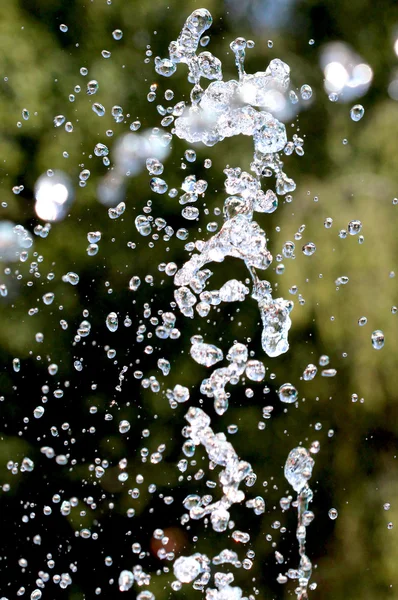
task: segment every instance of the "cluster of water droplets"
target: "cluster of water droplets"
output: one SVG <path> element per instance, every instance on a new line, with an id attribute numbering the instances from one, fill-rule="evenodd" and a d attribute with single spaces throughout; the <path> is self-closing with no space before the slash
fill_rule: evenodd
<path id="1" fill-rule="evenodd" d="M 276 357 L 288 350 L 288 332 L 291 326 L 290 315 L 294 302 L 273 297 L 270 283 L 257 275 L 271 265 L 273 258 L 267 247 L 267 234 L 254 219 L 255 213 L 273 213 L 278 207 L 278 195 L 285 195 L 295 189 L 295 184 L 284 172 L 279 152 L 303 154 L 303 140 L 295 136 L 293 142 L 288 142 L 284 125 L 269 112 L 279 94 L 287 94 L 290 83 L 290 67 L 279 59 L 273 59 L 264 72 L 248 75 L 244 69 L 245 50 L 252 45 L 243 38 L 236 39 L 230 45 L 235 57 L 239 80 L 223 81 L 221 62 L 209 52 L 197 53 L 200 38 L 213 22 L 208 10 L 198 9 L 188 18 L 178 39 L 169 45 L 169 59 L 155 59 L 156 72 L 169 78 L 175 71 L 179 62 L 188 66 L 188 79 L 192 84 L 191 103 L 174 122 L 174 134 L 190 143 L 201 143 L 211 147 L 225 138 L 242 134 L 253 137 L 254 152 L 250 173 L 239 168 L 225 168 L 225 190 L 228 195 L 223 208 L 224 223 L 219 231 L 205 241 L 196 241 L 193 247 L 196 251 L 174 276 L 176 302 L 183 315 L 193 318 L 195 313 L 206 318 L 212 307 L 224 302 L 242 302 L 249 295 L 257 302 L 263 326 L 262 348 L 269 357 Z M 229 527 L 231 505 L 244 501 L 245 495 L 238 485 L 243 481 L 255 477 L 250 464 L 239 459 L 233 447 L 221 433 L 215 434 L 210 425 L 210 418 L 202 409 L 190 407 L 186 415 L 189 425 L 182 432 L 187 439 L 182 448 L 187 457 L 193 456 L 196 446 L 204 445 L 211 463 L 224 467 L 218 476 L 224 495 L 215 503 L 194 494 L 183 501 L 191 520 L 209 515 L 213 529 L 221 533 Z M 300 563 L 298 571 L 289 570 L 288 577 L 300 580 L 296 592 L 299 599 L 306 598 L 308 584 L 311 574 L 311 563 L 305 553 L 305 527 L 310 523 L 307 507 L 313 496 L 307 484 L 314 461 L 305 448 L 297 448 L 290 453 L 285 466 L 285 477 L 298 493 L 298 532 Z M 254 381 L 263 381 L 266 369 L 262 361 L 249 359 L 247 345 L 236 343 L 227 352 L 228 366 L 215 369 L 201 384 L 200 393 L 214 400 L 215 411 L 221 416 L 228 408 L 230 394 L 226 390 L 227 384 L 237 384 L 243 375 Z M 250 275 L 251 289 L 242 281 L 231 279 L 215 290 L 206 289 L 212 273 L 206 266 L 224 261 L 227 256 L 242 260 Z M 180 557 L 174 564 L 174 573 L 180 583 L 194 582 L 200 590 L 210 579 L 209 559 L 197 554 L 189 557 Z M 199 364 L 209 368 L 224 359 L 223 350 L 196 335 L 191 340 L 191 356 Z M 242 589 L 230 585 L 233 580 L 232 574 L 215 573 L 216 589 L 207 589 L 206 598 L 210 600 L 237 600 L 242 597 Z M 206 191 L 207 183 L 197 182 L 193 175 L 183 182 L 180 204 L 194 203 Z M 299 394 L 291 384 L 284 384 L 279 391 L 280 399 L 286 403 L 295 403 Z M 263 191 L 261 181 L 272 173 L 276 176 L 276 193 L 270 189 Z M 264 512 L 264 499 L 258 497 L 247 502 L 247 507 L 254 507 L 256 514 Z M 155 177 L 151 188 L 160 193 L 167 191 L 167 183 Z M 235 530 L 232 537 L 247 542 L 251 536 Z M 310 364 L 304 377 L 309 380 L 315 376 L 317 368 Z M 311 97 L 311 88 L 303 85 L 302 97 Z M 205 90 L 201 85 L 201 78 L 213 80 Z M 309 243 L 304 252 L 311 255 L 316 248 Z M 196 218 L 199 211 L 192 210 L 192 217 L 182 210 L 185 218 Z M 279 580 L 282 584 L 288 578 L 281 575 Z"/>
<path id="2" fill-rule="evenodd" d="M 261 344 L 265 356 L 272 359 L 287 352 L 293 302 L 276 296 L 263 274 L 273 263 L 266 232 L 258 221 L 277 210 L 280 196 L 289 202 L 296 183 L 284 172 L 283 158 L 294 154 L 303 156 L 303 139 L 296 134 L 288 141 L 285 124 L 275 116 L 282 98 L 294 105 L 299 99 L 290 85 L 290 66 L 276 58 L 264 70 L 250 75 L 245 70 L 245 53 L 255 44 L 240 37 L 231 43 L 239 79 L 223 81 L 222 62 L 209 51 L 197 52 L 210 41 L 204 35 L 213 22 L 207 9 L 196 9 L 188 18 L 178 38 L 169 45 L 169 58 L 155 58 L 155 70 L 160 76 L 171 77 L 181 63 L 186 65 L 192 87 L 189 105 L 182 100 L 170 107 L 157 106 L 162 128 L 137 133 L 142 123 L 134 120 L 128 133 L 119 136 L 111 150 L 101 141 L 93 147 L 94 156 L 112 169 L 102 178 L 96 194 L 114 221 L 126 212 L 125 192 L 127 179 L 147 170 L 151 192 L 176 200 L 188 225 L 200 217 L 199 202 L 208 192 L 208 182 L 192 174 L 184 177 L 179 189 L 168 186 L 164 164 L 174 135 L 190 144 L 199 143 L 211 147 L 229 137 L 247 135 L 253 141 L 253 157 L 248 171 L 228 165 L 225 169 L 225 197 L 222 210 L 223 224 L 207 223 L 208 238 L 188 242 L 189 232 L 184 226 L 176 230 L 164 217 L 153 217 L 151 199 L 135 218 L 136 231 L 153 246 L 161 239 L 168 243 L 173 236 L 184 242 L 190 258 L 179 265 L 171 261 L 159 264 L 158 269 L 175 283 L 172 307 L 155 315 L 147 303 L 135 333 L 137 343 L 148 341 L 143 353 L 149 356 L 154 352 L 153 339 L 173 341 L 181 337 L 180 313 L 188 319 L 205 319 L 222 304 L 253 302 L 262 323 Z M 205 450 L 210 471 L 219 468 L 216 481 L 206 481 L 210 489 L 220 488 L 218 500 L 211 495 L 189 494 L 183 501 L 182 525 L 201 519 L 219 534 L 229 535 L 234 544 L 249 544 L 250 534 L 237 528 L 230 514 L 235 504 L 243 504 L 257 516 L 264 514 L 266 503 L 262 496 L 245 497 L 258 478 L 251 465 L 240 457 L 223 432 L 218 433 L 205 409 L 190 405 L 192 391 L 182 382 L 165 388 L 164 394 L 173 410 L 184 404 L 186 409 L 181 459 L 177 466 L 182 478 L 199 447 Z M 247 344 L 236 341 L 228 348 L 219 348 L 220 342 L 198 334 L 190 337 L 190 359 L 208 370 L 200 385 L 200 395 L 213 401 L 217 416 L 227 412 L 231 397 L 230 388 L 242 381 L 263 382 L 268 368 L 262 355 L 256 357 Z M 255 555 L 251 548 L 242 561 L 237 551 L 227 548 L 211 558 L 199 552 L 176 558 L 173 551 L 167 550 L 168 538 L 160 528 L 152 536 L 161 546 L 157 553 L 159 559 L 173 562 L 174 581 L 171 588 L 177 592 L 185 583 L 205 592 L 207 600 L 244 600 L 242 588 L 234 585 L 234 573 L 214 570 L 221 566 L 251 569 Z M 313 442 L 309 450 L 299 445 L 287 457 L 283 475 L 298 496 L 280 499 L 281 510 L 297 507 L 298 567 L 278 575 L 278 583 L 295 580 L 298 600 L 306 600 L 313 568 L 305 550 L 306 529 L 315 517 L 308 507 L 314 496 L 308 484 L 320 442 Z M 34 193 L 36 215 L 46 223 L 35 227 L 35 236 L 48 237 L 52 223 L 68 216 L 75 196 L 72 180 L 60 171 L 49 170 L 37 180 Z M 22 226 L 3 221 L 0 225 L 0 260 L 25 262 L 34 239 Z M 164 356 L 156 361 L 157 373 L 148 376 L 136 365 L 133 376 L 141 386 L 157 395 L 161 390 L 160 378 L 169 376 L 171 364 Z M 139 563 L 121 571 L 117 580 L 120 592 L 128 592 L 135 585 L 149 587 L 151 578 Z M 229 278 L 220 286 L 210 286 L 213 268 L 231 258 L 242 263 L 246 278 Z M 133 324 L 128 314 L 122 317 L 116 308 L 102 318 L 108 335 Z M 285 381 L 276 392 L 283 405 L 296 405 L 299 395 L 295 385 Z M 74 348 L 92 334 L 88 311 L 83 311 L 84 320 L 77 326 L 73 339 Z M 151 453 L 146 446 L 140 449 L 142 463 L 160 464 L 167 445 L 162 444 Z M 60 466 L 69 465 L 69 456 L 43 444 L 39 452 Z M 104 233 L 94 230 L 87 233 L 87 255 L 96 256 Z M 111 463 L 97 457 L 88 468 L 97 481 L 105 477 Z M 24 457 L 21 463 L 10 461 L 7 466 L 11 473 L 30 472 L 36 467 L 32 458 Z M 153 283 L 153 276 L 132 275 L 125 286 L 134 295 L 142 285 Z M 79 505 L 79 499 L 53 496 L 64 517 Z M 353 219 L 339 237 L 356 236 L 362 231 L 362 222 Z M 34 419 L 42 418 L 51 388 L 44 384 L 42 403 L 33 410 Z M 119 483 L 128 481 L 128 458 L 122 458 L 116 466 Z M 323 354 L 318 361 L 323 377 L 334 377 L 336 370 L 328 367 L 329 357 Z M 71 132 L 74 126 L 62 114 L 53 119 L 53 126 Z M 79 286 L 81 276 L 73 270 L 62 275 L 62 283 Z M 371 334 L 372 346 L 379 351 L 384 345 L 384 333 L 378 329 Z M 313 381 L 319 370 L 312 362 L 303 369 L 302 380 Z M 295 242 L 285 241 L 280 258 L 295 258 Z M 116 123 L 125 122 L 124 108 L 115 104 L 110 111 Z M 116 423 L 121 436 L 128 436 L 132 424 L 123 417 Z M 85 187 L 92 174 L 83 167 L 78 176 L 78 187 Z M 76 534 L 84 539 L 98 539 L 98 534 L 83 526 Z M 62 589 L 72 584 L 72 575 L 64 573 L 55 578 Z M 85 91 L 89 97 L 97 95 L 99 81 L 89 80 Z M 122 365 L 115 390 L 120 393 L 129 367 Z M 108 109 L 95 100 L 91 109 L 100 119 Z M 358 122 L 365 112 L 360 104 L 351 109 L 351 118 Z M 317 251 L 313 241 L 301 246 L 304 256 L 311 256 Z M 311 99 L 312 90 L 306 83 L 299 89 L 303 101 Z M 46 292 L 41 299 L 46 307 L 54 303 L 54 292 Z M 154 600 L 149 588 L 137 594 L 137 600 Z M 184 154 L 186 162 L 195 163 L 196 151 L 190 148 Z M 72 365 L 78 373 L 84 369 L 84 362 L 76 356 Z M 15 373 L 22 371 L 20 358 L 14 358 L 12 366 Z M 107 357 L 115 360 L 116 350 L 105 345 Z M 273 406 L 263 408 L 263 419 L 270 419 Z M 151 85 L 148 102 L 156 99 L 156 85 Z M 51 362 L 48 374 L 55 377 L 59 366 Z M 133 552 L 144 558 L 140 544 L 132 544 Z M 139 498 L 139 487 L 128 490 L 131 498 Z M 344 274 L 336 280 L 337 287 L 349 282 Z M 55 398 L 62 398 L 64 391 L 58 387 L 52 391 Z M 91 496 L 84 502 L 94 510 L 97 504 Z M 284 564 L 284 557 L 276 550 L 276 563 Z M 167 89 L 165 99 L 171 102 L 175 92 Z M 274 189 L 262 187 L 274 176 Z M 113 31 L 114 40 L 122 39 L 121 29 Z M 64 332 L 70 326 L 64 318 L 59 321 Z M 193 477 L 198 481 L 205 476 L 201 468 Z M 104 419 L 111 422 L 114 417 L 110 407 Z M 40 588 L 33 590 L 31 598 L 41 598 Z M 31 263 L 31 274 L 38 273 L 38 264 Z M 54 425 L 50 430 L 55 439 L 60 433 Z M 170 505 L 175 498 L 166 495 L 163 502 Z M 7 287 L 0 285 L 0 295 L 7 296 Z M 132 518 L 136 509 L 129 507 L 126 516 Z M 330 518 L 337 518 L 337 509 L 330 509 Z M 333 221 L 327 217 L 324 227 L 331 228 Z M 43 513 L 50 516 L 52 508 L 46 505 Z M 143 483 L 143 476 L 136 475 L 137 486 Z M 211 168 L 211 159 L 205 159 L 204 168 Z M 156 490 L 155 484 L 148 485 L 149 494 Z M 43 334 L 38 332 L 35 341 L 42 342 Z M 110 58 L 110 51 L 103 50 L 103 58 Z M 62 431 L 69 431 L 69 423 L 62 424 Z M 143 430 L 142 437 L 147 439 L 150 430 Z M 41 544 L 40 536 L 34 537 L 34 544 Z M 111 565 L 113 560 L 107 556 L 104 564 Z M 361 318 L 358 325 L 366 325 L 366 317 Z M 251 398 L 251 390 L 246 388 L 245 397 Z M 39 308 L 32 308 L 28 315 L 36 314 Z M 295 239 L 300 240 L 304 225 Z M 69 29 L 61 24 L 61 32 Z"/>

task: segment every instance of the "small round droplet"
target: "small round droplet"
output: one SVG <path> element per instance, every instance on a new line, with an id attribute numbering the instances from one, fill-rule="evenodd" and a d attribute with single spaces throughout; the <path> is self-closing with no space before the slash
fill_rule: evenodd
<path id="1" fill-rule="evenodd" d="M 357 220 L 353 220 L 349 222 L 348 227 L 348 233 L 353 236 L 353 235 L 359 234 L 362 228 L 362 224 L 361 221 Z"/>
<path id="2" fill-rule="evenodd" d="M 312 88 L 307 84 L 303 84 L 305 85 L 302 85 L 300 90 L 301 98 L 304 100 L 309 100 L 312 96 Z"/>
<path id="3" fill-rule="evenodd" d="M 59 28 L 62 33 L 63 31 L 65 34 L 68 30 L 68 26 L 65 24 L 61 24 Z"/>
<path id="4" fill-rule="evenodd" d="M 312 242 L 310 242 L 302 246 L 302 251 L 306 256 L 310 256 L 314 254 L 316 250 L 316 247 L 314 243 Z"/>
<path id="5" fill-rule="evenodd" d="M 335 508 L 331 508 L 328 512 L 328 515 L 331 520 L 335 520 L 338 516 L 338 512 Z"/>
<path id="6" fill-rule="evenodd" d="M 125 434 L 123 433 L 127 433 L 130 429 L 130 425 L 129 421 L 125 420 L 122 420 L 119 424 L 119 432 Z"/>
<path id="7" fill-rule="evenodd" d="M 195 162 L 196 158 L 196 152 L 192 149 L 187 149 L 184 154 L 185 158 L 188 162 Z"/>
<path id="8" fill-rule="evenodd" d="M 298 397 L 298 393 L 296 389 L 293 385 L 289 383 L 286 383 L 281 386 L 280 387 L 278 391 L 279 399 L 283 402 L 289 404 L 291 404 L 297 401 Z"/>
<path id="9" fill-rule="evenodd" d="M 112 32 L 112 34 L 113 38 L 117 41 L 118 41 L 123 38 L 123 34 L 122 30 L 118 29 L 117 29 Z"/>
<path id="10" fill-rule="evenodd" d="M 362 118 L 364 114 L 365 110 L 363 106 L 359 104 L 355 104 L 351 109 L 350 112 L 350 116 L 352 120 L 356 122 L 362 119 Z"/>
<path id="11" fill-rule="evenodd" d="M 44 303 L 44 304 L 48 305 L 52 304 L 53 301 L 55 296 L 54 293 L 50 292 L 47 292 L 47 293 L 43 295 L 42 299 Z"/>

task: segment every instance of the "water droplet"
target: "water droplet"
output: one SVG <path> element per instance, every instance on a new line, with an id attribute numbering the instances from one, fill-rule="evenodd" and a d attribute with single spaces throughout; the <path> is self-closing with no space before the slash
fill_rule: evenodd
<path id="1" fill-rule="evenodd" d="M 78 284 L 79 282 L 79 275 L 74 272 L 69 272 L 62 278 L 65 282 L 69 283 L 74 286 Z"/>
<path id="2" fill-rule="evenodd" d="M 316 247 L 314 243 L 312 242 L 310 242 L 302 246 L 302 251 L 306 256 L 310 256 L 314 254 L 316 250 Z"/>
<path id="3" fill-rule="evenodd" d="M 191 347 L 190 353 L 193 359 L 199 364 L 209 367 L 222 360 L 223 358 L 223 351 L 214 345 L 201 342 L 198 343 L 194 343 Z"/>
<path id="4" fill-rule="evenodd" d="M 96 93 L 97 92 L 99 88 L 99 84 L 98 81 L 94 80 L 92 80 L 87 83 L 87 89 L 86 91 L 88 95 L 92 95 Z"/>
<path id="5" fill-rule="evenodd" d="M 118 318 L 116 313 L 114 312 L 110 312 L 112 313 L 109 313 L 106 319 L 106 324 L 109 331 L 114 332 L 118 329 Z"/>
<path id="6" fill-rule="evenodd" d="M 120 574 L 118 581 L 119 589 L 122 592 L 130 590 L 134 582 L 134 576 L 132 572 L 127 570 L 123 570 Z"/>
<path id="7" fill-rule="evenodd" d="M 187 149 L 184 154 L 185 158 L 188 162 L 195 162 L 196 158 L 196 152 L 192 149 Z"/>
<path id="8" fill-rule="evenodd" d="M 59 127 L 63 125 L 65 121 L 65 116 L 63 115 L 57 115 L 59 116 L 55 116 L 53 121 L 55 127 Z"/>
<path id="9" fill-rule="evenodd" d="M 298 393 L 296 389 L 293 385 L 289 383 L 286 383 L 281 386 L 280 387 L 278 391 L 279 399 L 283 402 L 289 404 L 291 404 L 297 401 L 298 397 Z"/>
<path id="10" fill-rule="evenodd" d="M 161 59 L 159 57 L 155 58 L 155 71 L 159 74 L 163 76 L 168 77 L 172 76 L 175 72 L 177 67 L 176 68 L 176 64 L 171 60 L 169 59 Z"/>
<path id="11" fill-rule="evenodd" d="M 313 380 L 317 373 L 317 369 L 316 365 L 312 364 L 309 364 L 304 370 L 303 374 L 303 378 L 306 382 L 307 381 Z"/>
<path id="12" fill-rule="evenodd" d="M 109 150 L 107 146 L 101 143 L 97 143 L 94 149 L 94 152 L 96 156 L 101 157 L 106 156 L 109 154 Z"/>
<path id="13" fill-rule="evenodd" d="M 350 116 L 352 120 L 356 122 L 360 120 L 363 117 L 365 110 L 363 106 L 359 104 L 357 104 L 352 107 L 350 111 Z"/>
<path id="14" fill-rule="evenodd" d="M 196 579 L 199 574 L 201 570 L 200 562 L 192 556 L 187 557 L 181 556 L 174 563 L 173 567 L 174 575 L 177 579 L 183 583 L 188 583 Z"/>
<path id="15" fill-rule="evenodd" d="M 331 520 L 335 520 L 338 516 L 338 512 L 335 508 L 331 508 L 328 512 L 328 515 Z"/>
<path id="16" fill-rule="evenodd" d="M 309 100 L 312 96 L 312 88 L 307 84 L 303 84 L 305 85 L 302 85 L 300 90 L 300 94 L 303 100 Z"/>
<path id="17" fill-rule="evenodd" d="M 139 287 L 141 283 L 141 281 L 139 277 L 138 276 L 134 276 L 130 279 L 129 284 L 129 289 L 132 291 L 136 291 Z"/>
<path id="18" fill-rule="evenodd" d="M 150 186 L 151 188 L 155 193 L 162 194 L 166 193 L 168 189 L 168 186 L 166 182 L 162 179 L 158 177 L 153 177 L 150 181 Z"/>
<path id="19" fill-rule="evenodd" d="M 307 484 L 308 479 L 311 477 L 314 461 L 307 449 L 303 447 L 297 447 L 289 453 L 284 469 L 284 473 L 285 477 L 289 483 L 297 493 L 300 493 Z"/>
<path id="20" fill-rule="evenodd" d="M 362 228 L 362 224 L 361 221 L 357 220 L 353 220 L 349 222 L 347 230 L 350 235 L 354 235 L 359 234 Z"/>
<path id="21" fill-rule="evenodd" d="M 44 304 L 48 305 L 52 304 L 53 300 L 54 300 L 55 294 L 51 292 L 47 292 L 47 293 L 43 295 L 42 299 L 44 303 Z"/>
<path id="22" fill-rule="evenodd" d="M 123 34 L 122 30 L 118 29 L 115 29 L 112 33 L 113 38 L 117 41 L 121 40 L 123 36 Z"/>
<path id="23" fill-rule="evenodd" d="M 43 406 L 39 406 L 34 409 L 33 414 L 36 419 L 38 419 L 42 417 L 45 411 L 44 407 Z"/>
<path id="24" fill-rule="evenodd" d="M 383 348 L 385 340 L 385 337 L 383 331 L 379 330 L 375 330 L 371 335 L 371 339 L 373 348 L 377 350 L 379 350 Z"/>

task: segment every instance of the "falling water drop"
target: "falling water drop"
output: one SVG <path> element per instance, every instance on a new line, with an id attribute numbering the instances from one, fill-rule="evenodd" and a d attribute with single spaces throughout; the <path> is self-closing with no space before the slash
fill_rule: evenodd
<path id="1" fill-rule="evenodd" d="M 363 106 L 359 104 L 357 104 L 352 107 L 350 111 L 350 116 L 352 120 L 356 122 L 362 119 L 363 116 L 365 112 L 365 110 Z"/>
<path id="2" fill-rule="evenodd" d="M 298 393 L 296 389 L 293 385 L 289 383 L 284 383 L 286 384 L 281 385 L 278 391 L 279 399 L 283 402 L 289 404 L 291 404 L 297 401 L 298 397 Z"/>
<path id="3" fill-rule="evenodd" d="M 377 350 L 379 350 L 383 348 L 385 340 L 385 337 L 383 331 L 379 330 L 375 330 L 371 335 L 371 339 L 373 348 Z"/>
<path id="4" fill-rule="evenodd" d="M 106 325 L 109 330 L 109 331 L 114 332 L 118 329 L 118 318 L 116 313 L 114 312 L 110 312 L 112 313 L 109 313 L 106 319 Z"/>

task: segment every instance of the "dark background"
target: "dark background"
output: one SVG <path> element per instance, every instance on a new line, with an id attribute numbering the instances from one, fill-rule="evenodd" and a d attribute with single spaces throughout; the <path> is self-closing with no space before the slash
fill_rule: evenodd
<path id="1" fill-rule="evenodd" d="M 169 86 L 175 91 L 175 102 L 189 97 L 184 66 L 171 80 L 161 79 L 144 60 L 148 43 L 155 55 L 165 56 L 169 41 L 176 38 L 188 14 L 202 5 L 193 1 L 55 0 L 2 0 L 0 7 L 0 149 L 1 219 L 23 224 L 31 232 L 36 224 L 33 193 L 34 181 L 48 169 L 61 169 L 73 179 L 77 197 L 68 217 L 53 226 L 47 239 L 36 238 L 27 263 L 2 264 L 0 282 L 7 285 L 9 295 L 1 298 L 0 358 L 0 485 L 10 484 L 10 491 L 0 490 L 0 595 L 13 599 L 22 585 L 30 596 L 40 569 L 52 575 L 70 572 L 71 562 L 78 566 L 66 591 L 50 581 L 43 592 L 43 598 L 94 598 L 99 587 L 103 598 L 115 597 L 119 572 L 139 563 L 153 576 L 150 588 L 157 597 L 200 598 L 187 584 L 180 592 L 171 592 L 172 573 L 155 573 L 173 562 L 157 560 L 152 533 L 159 526 L 169 535 L 168 551 L 186 555 L 198 551 L 212 556 L 234 543 L 242 560 L 250 546 L 239 546 L 200 521 L 181 527 L 182 501 L 188 493 L 221 493 L 206 487 L 206 479 L 215 479 L 199 449 L 182 482 L 178 482 L 186 404 L 172 411 L 163 392 L 177 383 L 190 386 L 192 403 L 199 403 L 199 386 L 207 371 L 189 358 L 189 336 L 199 332 L 226 351 L 234 340 L 247 341 L 258 359 L 264 360 L 257 304 L 248 298 L 244 304 L 224 305 L 210 319 L 184 319 L 176 310 L 180 340 L 135 340 L 141 322 L 154 329 L 143 316 L 145 302 L 151 306 L 152 316 L 169 307 L 173 292 L 172 279 L 157 269 L 158 263 L 174 261 L 179 265 L 188 258 L 181 240 L 156 241 L 153 249 L 135 230 L 134 221 L 149 198 L 153 200 L 153 217 L 164 217 L 174 229 L 188 225 L 180 216 L 179 200 L 151 193 L 147 172 L 127 180 L 125 215 L 113 221 L 97 199 L 96 188 L 107 169 L 93 153 L 96 142 L 104 142 L 111 147 L 138 117 L 143 129 L 159 125 L 156 104 L 168 104 L 162 95 Z M 227 432 L 228 425 L 238 425 L 238 433 L 227 435 L 241 457 L 251 462 L 259 478 L 246 497 L 265 496 L 267 512 L 259 518 L 243 506 L 234 506 L 231 513 L 238 529 L 249 532 L 255 557 L 252 569 L 235 571 L 235 580 L 247 596 L 258 588 L 259 598 L 294 597 L 294 581 L 282 587 L 274 580 L 281 569 L 274 561 L 275 548 L 284 554 L 287 568 L 298 566 L 294 508 L 282 514 L 278 500 L 290 491 L 281 471 L 291 448 L 320 440 L 312 481 L 316 519 L 308 529 L 308 553 L 316 567 L 313 576 L 319 587 L 310 596 L 324 600 L 398 598 L 397 544 L 398 506 L 397 437 L 398 433 L 397 324 L 390 307 L 398 303 L 395 274 L 397 247 L 396 224 L 398 107 L 387 91 L 395 77 L 398 6 L 394 1 L 340 0 L 320 1 L 212 0 L 202 4 L 214 14 L 208 49 L 222 60 L 225 80 L 237 76 L 229 44 L 238 34 L 257 41 L 245 64 L 249 73 L 264 69 L 275 56 L 290 64 L 294 88 L 308 82 L 313 88 L 313 98 L 287 131 L 305 136 L 305 156 L 286 158 L 286 170 L 298 183 L 291 204 L 282 201 L 275 214 L 258 216 L 270 239 L 269 248 L 275 256 L 305 223 L 302 241 L 296 241 L 296 260 L 285 260 L 285 274 L 275 275 L 276 261 L 265 275 L 283 297 L 295 300 L 289 352 L 274 360 L 266 358 L 268 395 L 263 384 L 248 383 L 231 388 L 230 410 L 213 421 L 214 430 Z M 231 138 L 212 149 L 197 147 L 197 162 L 180 169 L 186 145 L 175 139 L 164 172 L 170 187 L 177 186 L 189 172 L 209 180 L 206 204 L 211 214 L 190 227 L 189 241 L 207 238 L 206 224 L 224 201 L 222 169 L 228 164 L 248 169 L 252 151 L 250 139 Z M 348 114 L 355 101 L 331 103 L 325 93 L 319 59 L 322 47 L 333 40 L 348 43 L 374 71 L 371 87 L 361 100 L 366 116 L 355 124 Z M 337 377 L 300 381 L 305 365 L 317 362 L 322 354 L 328 354 Z M 229 278 L 247 276 L 239 262 L 229 259 L 214 268 L 211 289 Z M 299 407 L 281 405 L 275 392 L 286 380 L 296 385 L 300 395 Z M 338 233 L 352 219 L 362 220 L 365 242 L 359 246 L 357 237 L 339 238 Z M 153 393 L 132 376 L 136 368 L 159 379 L 162 391 Z M 11 460 L 20 464 L 25 455 L 35 461 L 34 471 L 12 475 L 6 464 Z M 91 336 L 73 343 L 84 309 L 90 311 Z M 80 500 L 67 518 L 61 515 L 53 494 Z M 87 232 L 102 231 L 99 254 L 87 257 Z M 167 444 L 159 465 L 141 461 L 142 447 L 154 453 L 160 444 Z M 39 452 L 42 446 L 53 446 L 56 455 L 70 453 L 69 463 L 63 467 Z M 53 127 L 53 117 L 62 113 L 75 125 L 72 134 Z M 383 329 L 386 341 L 382 351 L 374 351 L 369 337 L 374 329 Z M 104 476 L 98 480 L 89 468 L 97 459 L 110 461 Z M 119 330 L 110 334 L 104 323 L 110 310 L 119 313 Z M 117 125 L 109 112 L 113 105 L 121 105 L 129 118 Z M 155 365 L 160 356 L 171 361 L 171 374 L 165 379 Z M 124 484 L 117 480 L 120 459 L 127 458 L 129 478 Z M 275 406 L 264 430 L 257 428 L 265 405 Z M 86 188 L 78 188 L 78 174 L 85 167 L 92 172 Z M 95 96 L 85 95 L 87 80 L 97 79 L 101 87 Z M 318 246 L 312 258 L 302 255 L 300 247 L 309 240 Z M 61 281 L 68 270 L 80 274 L 76 288 Z M 143 282 L 135 294 L 128 290 L 128 280 L 138 274 Z M 45 416 L 37 421 L 32 414 L 46 394 Z M 91 111 L 93 100 L 108 108 L 102 120 Z M 145 100 L 151 83 L 159 83 L 156 102 Z M 121 367 L 129 366 L 121 392 L 115 391 Z M 75 537 L 84 527 L 99 535 L 97 540 Z M 203 481 L 187 481 L 202 465 L 206 472 Z M 141 561 L 131 548 L 135 541 L 148 553 Z M 55 302 L 46 307 L 41 299 L 45 292 L 55 292 Z M 120 419 L 131 421 L 129 434 L 118 433 Z M 72 104 L 67 98 L 77 84 L 83 88 Z M 335 279 L 347 275 L 350 282 L 336 290 Z M 38 262 L 39 277 L 29 273 L 31 261 Z M 57 376 L 47 374 L 50 362 L 59 365 Z M 111 31 L 122 28 L 123 39 L 115 42 Z M 15 356 L 22 362 L 19 374 L 11 368 Z M 296 284 L 305 302 L 288 292 Z M 333 506 L 340 513 L 334 522 L 327 515 Z M 211 399 L 204 399 L 204 409 L 213 415 Z M 333 217 L 333 228 L 324 229 L 324 218 Z M 129 329 L 122 325 L 127 313 L 134 322 Z M 85 365 L 80 373 L 72 366 L 78 358 Z M 271 526 L 276 520 L 287 529 L 285 534 Z M 202 167 L 207 156 L 214 162 L 210 171 Z M 152 356 L 143 352 L 147 343 L 156 347 Z M 107 359 L 107 346 L 117 351 L 115 359 Z M 108 61 L 100 55 L 103 48 L 113 52 Z M 22 121 L 21 110 L 30 110 L 30 120 Z M 25 187 L 18 196 L 11 191 L 17 184 Z M 359 328 L 357 320 L 366 315 L 368 324 Z M 252 398 L 245 397 L 245 386 L 255 390 Z M 45 334 L 42 344 L 34 341 L 37 332 Z M 52 515 L 43 515 L 43 506 L 52 506 Z M 29 562 L 25 570 L 17 564 L 22 557 Z M 128 490 L 139 489 L 139 498 L 133 499 Z M 56 389 L 64 389 L 63 398 L 53 397 Z M 70 324 L 65 332 L 59 324 L 61 318 Z M 104 132 L 112 127 L 115 136 L 107 139 Z M 129 507 L 136 510 L 134 518 L 125 516 Z M 41 545 L 32 544 L 36 534 L 42 537 Z M 104 566 L 107 555 L 113 558 L 112 566 Z M 79 73 L 81 66 L 89 70 L 86 78 Z M 169 495 L 175 499 L 169 506 L 163 500 Z M 94 510 L 84 500 L 93 496 Z M 147 588 L 136 586 L 128 596 Z M 150 273 L 154 284 L 143 281 Z M 51 553 L 55 567 L 47 565 Z M 67 23 L 67 34 L 58 28 Z"/>

